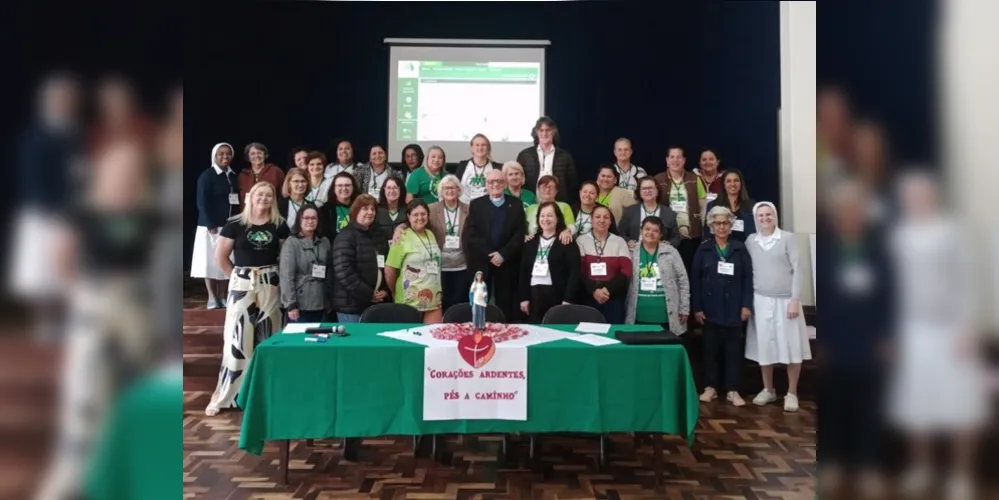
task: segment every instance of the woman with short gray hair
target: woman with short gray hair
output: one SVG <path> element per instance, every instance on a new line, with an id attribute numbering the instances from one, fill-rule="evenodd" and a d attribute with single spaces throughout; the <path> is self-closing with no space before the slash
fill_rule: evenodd
<path id="1" fill-rule="evenodd" d="M 717 206 L 709 211 L 706 218 L 713 232 L 713 237 L 701 243 L 694 255 L 690 278 L 691 294 L 691 310 L 698 322 L 703 325 L 705 377 L 706 386 L 699 399 L 703 402 L 709 402 L 717 398 L 719 388 L 726 392 L 726 399 L 735 406 L 744 406 L 745 402 L 738 393 L 738 388 L 744 353 L 742 343 L 742 324 L 751 317 L 753 306 L 753 268 L 750 254 L 743 243 L 730 237 L 735 217 L 727 207 Z M 722 366 L 717 362 L 720 355 L 723 360 Z"/>

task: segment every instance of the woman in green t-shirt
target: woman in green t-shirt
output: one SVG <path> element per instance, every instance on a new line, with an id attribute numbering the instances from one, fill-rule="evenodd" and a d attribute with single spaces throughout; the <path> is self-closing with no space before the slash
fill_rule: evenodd
<path id="1" fill-rule="evenodd" d="M 525 176 L 523 168 L 517 161 L 508 161 L 503 164 L 502 169 L 507 181 L 507 188 L 504 193 L 521 199 L 525 210 L 531 205 L 537 203 L 537 198 L 533 192 L 523 188 L 525 181 Z"/>
<path id="2" fill-rule="evenodd" d="M 433 146 L 427 151 L 426 165 L 413 171 L 406 181 L 407 203 L 415 199 L 422 199 L 428 204 L 438 202 L 437 194 L 438 184 L 445 174 L 444 167 L 446 159 L 443 149 L 439 146 Z"/>
<path id="3" fill-rule="evenodd" d="M 626 304 L 625 324 L 656 324 L 677 335 L 685 334 L 689 309 L 690 290 L 688 277 L 681 257 L 678 251 L 666 242 L 661 241 L 661 220 L 656 216 L 647 216 L 641 224 L 641 243 L 631 250 L 631 259 L 633 267 L 633 278 L 630 283 Z"/>
<path id="4" fill-rule="evenodd" d="M 393 288 L 395 302 L 411 306 L 423 313 L 424 324 L 439 323 L 442 319 L 441 252 L 434 235 L 427 227 L 429 219 L 429 208 L 425 201 L 417 199 L 410 202 L 407 207 L 408 228 L 404 230 L 397 242 L 391 245 L 386 259 L 384 271 L 387 284 Z"/>

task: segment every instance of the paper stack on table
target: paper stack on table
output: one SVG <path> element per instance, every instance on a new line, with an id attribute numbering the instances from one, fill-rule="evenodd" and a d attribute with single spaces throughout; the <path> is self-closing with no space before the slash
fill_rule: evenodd
<path id="1" fill-rule="evenodd" d="M 596 346 L 602 346 L 621 343 L 619 341 L 610 337 L 592 334 L 585 334 L 581 335 L 566 337 L 571 340 Z"/>

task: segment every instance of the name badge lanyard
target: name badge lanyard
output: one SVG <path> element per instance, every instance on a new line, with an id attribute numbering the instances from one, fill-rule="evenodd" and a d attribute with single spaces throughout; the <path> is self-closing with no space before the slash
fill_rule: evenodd
<path id="1" fill-rule="evenodd" d="M 373 192 L 377 192 L 377 190 L 380 190 L 380 186 L 378 182 L 379 178 L 383 176 L 387 176 L 389 167 L 385 165 L 385 168 L 381 174 L 376 173 L 372 168 L 371 174 L 371 178 L 369 188 L 369 193 Z"/>
<path id="2" fill-rule="evenodd" d="M 715 242 L 715 248 L 721 262 L 723 263 L 727 262 L 726 258 L 727 256 L 728 250 L 727 246 L 725 250 L 722 250 L 719 245 Z"/>
<path id="3" fill-rule="evenodd" d="M 658 216 L 659 209 L 657 205 L 657 208 L 651 212 L 646 211 L 644 203 L 642 203 L 641 206 L 642 216 L 641 220 L 644 221 L 646 217 L 653 216 Z"/>
<path id="4" fill-rule="evenodd" d="M 671 176 L 669 176 L 669 179 L 671 187 L 671 199 L 672 197 L 672 192 L 675 191 L 677 195 L 677 201 L 687 202 L 687 197 L 685 189 L 683 187 L 685 182 L 681 179 L 679 183 L 675 182 Z"/>
<path id="5" fill-rule="evenodd" d="M 312 254 L 312 258 L 311 262 L 309 266 L 310 269 L 314 269 L 317 264 L 323 265 L 325 264 L 320 264 L 320 259 L 317 251 L 315 245 L 317 241 L 313 240 L 313 246 L 309 247 L 304 247 L 302 248 Z M 316 276 L 311 276 L 313 280 L 321 279 L 314 277 Z"/>
<path id="6" fill-rule="evenodd" d="M 604 241 L 605 242 L 600 242 L 594 234 L 593 240 L 594 238 L 594 246 L 598 257 L 598 261 L 602 262 L 602 257 L 604 253 L 606 244 L 609 239 L 609 235 Z"/>
<path id="7" fill-rule="evenodd" d="M 426 242 L 424 242 L 424 238 L 416 234 L 417 238 L 426 251 L 428 256 L 430 260 L 436 262 L 437 259 L 432 251 L 430 241 L 429 235 L 426 239 Z"/>
<path id="8" fill-rule="evenodd" d="M 238 196 L 238 192 L 236 192 L 230 177 L 231 170 L 226 170 L 224 174 L 230 189 L 229 190 L 229 194 L 230 196 L 234 194 Z M 232 202 L 228 203 L 228 214 L 231 219 L 232 216 L 232 209 L 233 205 Z"/>
<path id="9" fill-rule="evenodd" d="M 472 160 L 473 172 L 472 178 L 470 184 L 473 186 L 480 187 L 484 187 L 484 180 L 485 170 L 488 163 L 480 168 Z M 482 184 L 478 184 L 481 180 Z"/>
<path id="10" fill-rule="evenodd" d="M 555 240 L 555 236 L 549 239 L 542 237 L 539 246 L 536 256 L 536 261 L 547 262 L 551 247 L 553 246 Z"/>
<path id="11" fill-rule="evenodd" d="M 583 212 L 582 208 L 577 215 L 576 225 L 577 227 L 577 235 L 581 235 L 584 234 L 584 229 L 586 224 L 590 218 L 590 214 Z"/>
<path id="12" fill-rule="evenodd" d="M 445 206 L 446 224 L 446 235 L 451 236 L 456 236 L 458 221 L 459 223 L 458 209 L 456 208 L 453 212 Z"/>
<path id="13" fill-rule="evenodd" d="M 624 177 L 624 173 L 619 166 L 615 164 L 617 170 L 620 178 L 618 185 L 619 187 L 627 189 L 633 179 L 635 175 L 635 167 L 636 166 L 632 165 L 628 172 L 628 177 L 626 178 Z"/>

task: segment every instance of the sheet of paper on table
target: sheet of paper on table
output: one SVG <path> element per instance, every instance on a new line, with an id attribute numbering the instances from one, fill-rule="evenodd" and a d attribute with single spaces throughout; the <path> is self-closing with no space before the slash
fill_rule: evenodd
<path id="1" fill-rule="evenodd" d="M 614 344 L 618 344 L 621 342 L 613 338 L 600 335 L 589 334 L 566 337 L 571 340 L 596 346 L 601 346 Z"/>
<path id="2" fill-rule="evenodd" d="M 578 324 L 575 330 L 576 332 L 587 333 L 599 333 L 604 334 L 609 332 L 611 325 L 603 323 L 594 323 L 582 322 Z"/>
<path id="3" fill-rule="evenodd" d="M 376 335 L 418 344 L 426 346 L 453 346 L 458 343 L 455 341 L 437 339 L 426 333 L 419 335 L 414 334 L 418 330 L 415 329 L 411 330 L 400 330 L 380 333 Z"/>
<path id="4" fill-rule="evenodd" d="M 288 323 L 282 331 L 282 333 L 305 333 L 306 329 L 311 328 L 317 328 L 321 327 L 321 323 Z"/>

